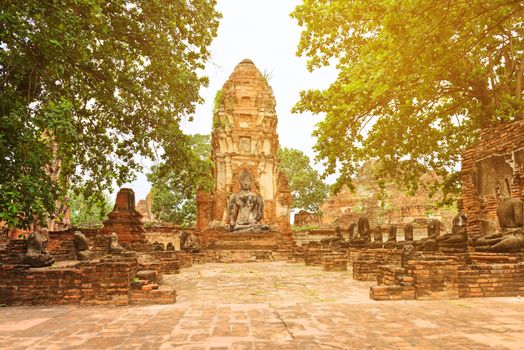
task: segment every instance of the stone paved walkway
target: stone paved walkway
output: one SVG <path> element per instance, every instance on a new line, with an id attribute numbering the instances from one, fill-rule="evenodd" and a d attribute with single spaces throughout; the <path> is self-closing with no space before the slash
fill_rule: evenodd
<path id="1" fill-rule="evenodd" d="M 375 302 L 368 298 L 368 287 L 374 283 L 353 281 L 349 272 L 323 273 L 320 268 L 287 263 L 258 263 L 254 264 L 217 264 L 197 265 L 177 275 L 165 277 L 166 282 L 177 287 L 178 304 L 157 306 L 88 308 L 66 307 L 24 307 L 0 308 L 0 349 L 231 349 L 486 349 L 524 349 L 524 300 L 519 298 L 499 298 L 465 299 L 449 301 L 419 301 Z"/>

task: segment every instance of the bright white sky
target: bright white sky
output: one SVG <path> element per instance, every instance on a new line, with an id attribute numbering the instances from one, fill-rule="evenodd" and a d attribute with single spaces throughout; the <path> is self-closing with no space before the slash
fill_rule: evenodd
<path id="1" fill-rule="evenodd" d="M 311 134 L 320 117 L 309 114 L 291 114 L 291 108 L 299 100 L 299 91 L 311 88 L 326 88 L 336 77 L 336 68 L 326 68 L 310 73 L 306 70 L 306 59 L 297 57 L 295 53 L 299 40 L 301 29 L 289 15 L 301 1 L 297 0 L 288 1 L 278 0 L 218 0 L 218 9 L 223 15 L 217 35 L 211 46 L 211 58 L 204 73 L 210 80 L 209 87 L 202 89 L 201 95 L 206 102 L 197 107 L 193 122 L 183 121 L 182 128 L 186 133 L 210 134 L 212 124 L 212 108 L 215 95 L 225 82 L 237 64 L 244 58 L 250 58 L 262 73 L 265 69 L 273 74 L 270 81 L 277 104 L 279 142 L 281 146 L 300 149 L 313 159 L 314 153 L 312 148 L 315 142 Z M 137 180 L 124 186 L 130 187 L 135 191 L 137 200 L 145 198 L 151 187 L 145 176 L 149 169 L 149 162 L 145 162 L 144 174 L 138 174 Z"/>

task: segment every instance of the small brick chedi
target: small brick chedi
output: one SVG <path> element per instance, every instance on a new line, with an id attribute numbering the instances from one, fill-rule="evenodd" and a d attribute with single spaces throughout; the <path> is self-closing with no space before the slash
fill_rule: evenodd
<path id="1" fill-rule="evenodd" d="M 108 220 L 104 222 L 104 226 L 101 231 L 101 233 L 109 235 L 115 232 L 118 236 L 119 242 L 128 243 L 140 242 L 145 240 L 144 230 L 141 221 L 141 215 L 135 208 L 135 195 L 133 190 L 128 188 L 121 188 L 117 194 L 114 208 L 111 213 L 108 214 Z"/>
<path id="2" fill-rule="evenodd" d="M 270 86 L 251 60 L 246 59 L 238 64 L 231 75 L 217 95 L 216 108 L 214 112 L 212 138 L 212 158 L 214 165 L 215 188 L 212 194 L 199 193 L 197 197 L 198 207 L 198 220 L 197 225 L 200 230 L 213 229 L 236 229 L 231 223 L 232 219 L 238 228 L 245 228 L 238 220 L 240 207 L 231 202 L 231 198 L 240 199 L 242 191 L 254 194 L 244 197 L 255 199 L 249 203 L 254 214 L 253 223 L 267 225 L 274 229 L 289 229 L 289 216 L 291 197 L 287 179 L 283 173 L 279 171 L 277 123 L 275 108 L 276 103 Z M 259 225 L 258 229 L 265 228 Z"/>

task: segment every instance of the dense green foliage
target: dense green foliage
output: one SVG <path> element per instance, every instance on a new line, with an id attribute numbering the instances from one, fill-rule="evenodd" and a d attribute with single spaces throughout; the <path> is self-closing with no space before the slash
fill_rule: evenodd
<path id="1" fill-rule="evenodd" d="M 366 0 L 346 1 L 304 0 L 292 14 L 304 28 L 296 54 L 307 56 L 309 70 L 333 64 L 339 69 L 338 77 L 327 90 L 304 91 L 294 111 L 301 112 L 325 113 L 325 119 L 319 122 L 314 134 L 317 138 L 316 151 L 326 167 L 326 174 L 339 173 L 336 188 L 352 183 L 351 179 L 357 172 L 363 161 L 370 159 L 380 159 L 379 176 L 396 178 L 415 191 L 420 175 L 433 169 L 439 176 L 433 188 L 444 193 L 444 202 L 449 201 L 460 188 L 457 174 L 461 151 L 475 140 L 480 129 L 521 118 L 524 107 L 522 96 L 524 73 L 524 2 L 505 0 L 440 1 L 436 0 Z"/>
<path id="2" fill-rule="evenodd" d="M 196 194 L 198 190 L 209 191 L 213 188 L 210 136 L 197 134 L 190 136 L 183 136 L 184 143 L 183 147 L 176 147 L 186 151 L 177 153 L 177 159 L 171 156 L 165 158 L 161 164 L 153 166 L 148 178 L 152 185 L 152 211 L 155 217 L 161 221 L 174 223 L 186 227 L 194 225 L 196 218 Z M 166 149 L 168 154 L 176 150 Z"/>
<path id="3" fill-rule="evenodd" d="M 103 198 L 103 192 L 132 179 L 134 172 L 141 168 L 138 158 L 152 156 L 152 145 L 163 146 L 169 141 L 171 151 L 176 153 L 185 141 L 167 138 L 181 137 L 179 122 L 182 117 L 194 111 L 196 103 L 201 102 L 199 90 L 208 80 L 197 75 L 209 56 L 207 48 L 216 34 L 220 15 L 214 10 L 215 0 L 160 1 L 156 0 L 77 0 L 73 1 L 39 0 L 16 1 L 6 0 L 0 6 L 0 207 L 1 219 L 11 227 L 27 227 L 36 219 L 42 221 L 54 212 L 56 202 L 72 189 L 77 193 L 83 192 L 86 198 Z"/>
<path id="4" fill-rule="evenodd" d="M 329 192 L 329 187 L 322 181 L 318 172 L 311 167 L 309 157 L 299 150 L 287 148 L 279 148 L 280 168 L 282 172 L 287 176 L 292 195 L 292 204 L 293 208 L 304 209 L 316 213 L 320 211 L 320 206 L 327 197 Z"/>
<path id="5" fill-rule="evenodd" d="M 113 208 L 113 204 L 108 195 L 105 194 L 101 202 L 86 201 L 82 194 L 76 195 L 72 194 L 68 200 L 68 204 L 70 211 L 70 215 L 71 225 L 74 227 L 88 227 L 101 225 L 107 218 L 107 214 L 110 213 Z"/>

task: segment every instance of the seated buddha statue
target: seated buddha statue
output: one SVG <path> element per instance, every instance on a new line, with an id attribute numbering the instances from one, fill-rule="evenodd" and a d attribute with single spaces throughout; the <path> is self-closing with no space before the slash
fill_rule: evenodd
<path id="1" fill-rule="evenodd" d="M 467 219 L 463 206 L 463 201 L 458 199 L 457 204 L 458 212 L 453 219 L 452 224 L 452 230 L 450 234 L 443 235 L 436 238 L 438 249 L 445 252 L 465 252 L 467 249 L 467 243 L 468 239 L 466 227 Z"/>
<path id="2" fill-rule="evenodd" d="M 76 254 L 78 260 L 88 260 L 92 258 L 93 254 L 90 250 L 89 247 L 89 242 L 85 235 L 81 232 L 79 231 L 75 231 L 74 234 L 74 242 Z"/>
<path id="3" fill-rule="evenodd" d="M 358 237 L 357 237 L 353 239 L 352 240 L 350 244 L 351 247 L 363 247 L 367 245 L 371 242 L 371 231 L 368 219 L 365 217 L 360 217 L 357 223 L 357 231 Z"/>
<path id="4" fill-rule="evenodd" d="M 383 246 L 384 248 L 389 249 L 393 249 L 396 247 L 397 243 L 396 239 L 397 235 L 397 229 L 396 225 L 389 225 L 388 228 L 388 236 L 386 241 Z"/>
<path id="5" fill-rule="evenodd" d="M 432 219 L 428 221 L 427 230 L 428 236 L 419 240 L 413 241 L 413 245 L 417 250 L 428 251 L 436 251 L 438 247 L 437 244 L 437 238 L 440 233 L 441 222 L 437 219 Z"/>
<path id="6" fill-rule="evenodd" d="M 370 248 L 377 249 L 382 248 L 383 244 L 383 239 L 382 228 L 379 224 L 379 226 L 377 226 L 373 232 L 373 242 L 369 243 L 368 246 Z"/>
<path id="7" fill-rule="evenodd" d="M 54 257 L 50 254 L 44 249 L 43 244 L 42 230 L 37 230 L 29 235 L 27 239 L 27 250 L 25 255 L 23 259 L 23 263 L 31 266 L 32 267 L 44 267 L 53 265 L 55 261 Z"/>
<path id="8" fill-rule="evenodd" d="M 200 248 L 199 238 L 191 232 L 183 231 L 179 234 L 180 242 L 180 249 L 184 251 L 187 251 L 193 253 L 199 252 Z"/>
<path id="9" fill-rule="evenodd" d="M 395 244 L 397 249 L 401 249 L 406 245 L 412 245 L 414 237 L 413 232 L 413 223 L 410 222 L 405 224 L 403 228 L 404 234 L 404 241 L 399 241 Z"/>
<path id="10" fill-rule="evenodd" d="M 518 198 L 505 198 L 498 206 L 496 211 L 500 229 L 498 232 L 475 240 L 472 243 L 477 251 L 498 252 L 517 252 L 524 248 L 524 222 L 523 218 L 524 210 L 524 202 Z"/>
<path id="11" fill-rule="evenodd" d="M 228 226 L 229 231 L 248 232 L 259 232 L 269 230 L 269 226 L 260 223 L 264 213 L 264 204 L 262 196 L 251 191 L 252 181 L 251 176 L 245 170 L 240 176 L 239 180 L 240 184 L 240 191 L 234 194 L 229 197 L 229 212 L 230 222 Z"/>

